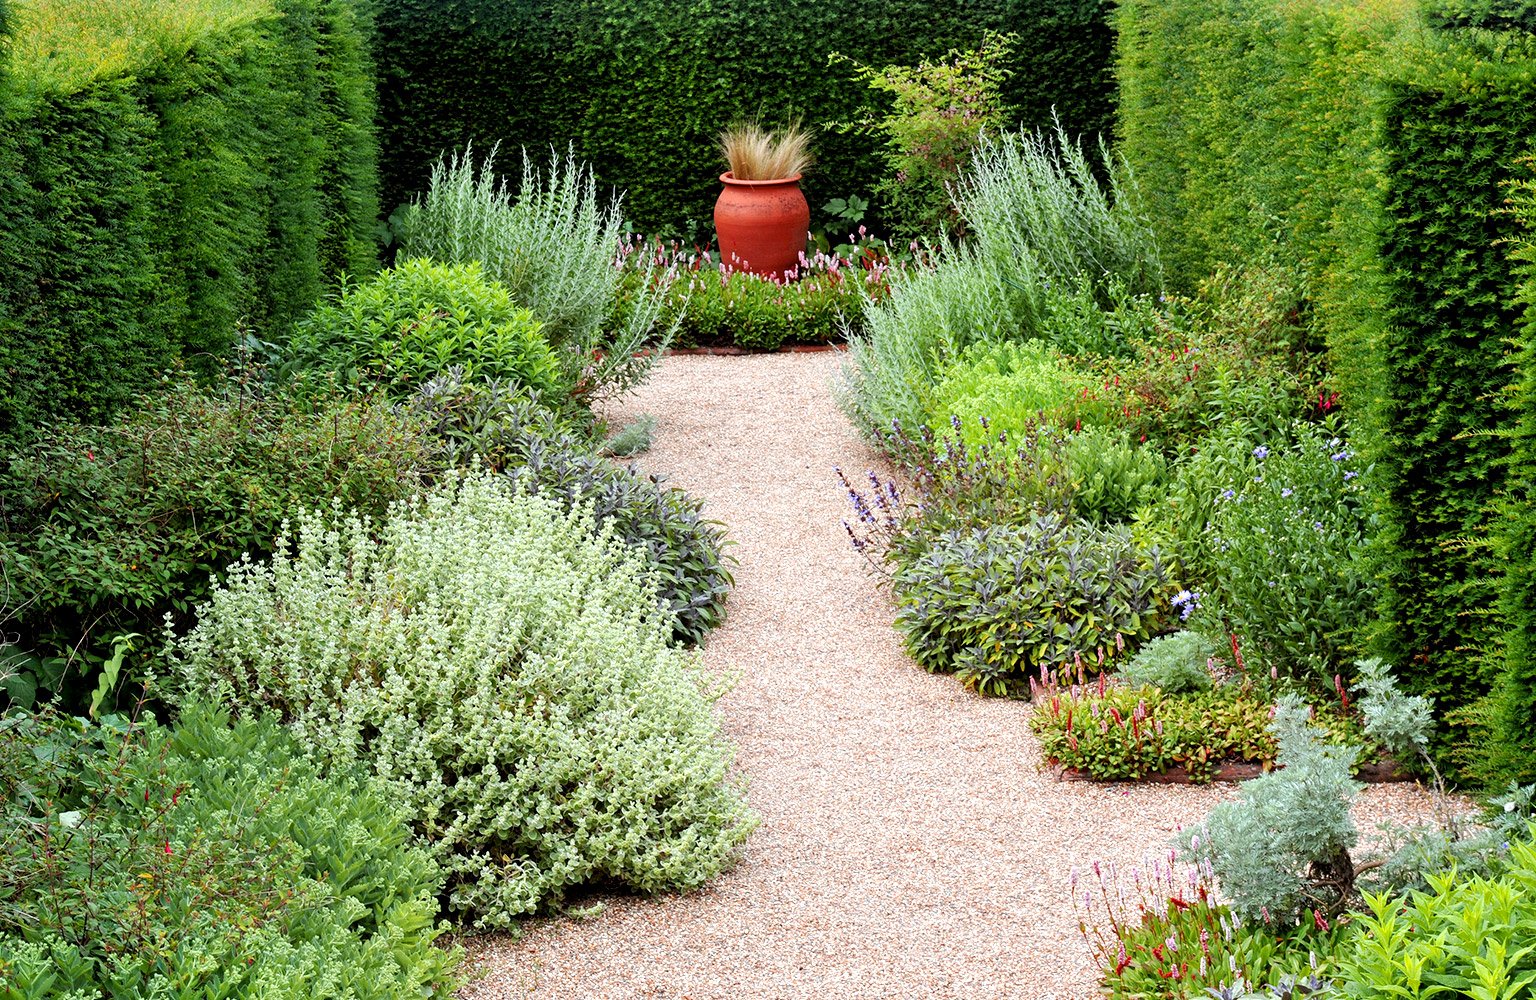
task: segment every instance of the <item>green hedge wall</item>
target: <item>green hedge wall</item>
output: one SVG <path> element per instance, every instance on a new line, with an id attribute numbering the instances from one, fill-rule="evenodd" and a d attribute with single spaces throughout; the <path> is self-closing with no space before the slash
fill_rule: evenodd
<path id="1" fill-rule="evenodd" d="M 1516 219 L 1505 210 L 1509 186 L 1536 130 L 1536 37 L 1462 31 L 1396 60 L 1381 107 L 1386 186 L 1379 246 L 1385 281 L 1380 390 L 1376 395 L 1377 465 L 1385 498 L 1385 647 L 1419 692 L 1433 695 L 1442 708 L 1464 704 L 1486 692 L 1497 676 L 1504 628 L 1497 610 L 1500 569 L 1487 548 L 1505 476 L 1510 416 L 1503 402 L 1510 379 L 1509 340 L 1520 326 L 1519 276 L 1508 257 L 1507 241 L 1519 234 Z"/>
<path id="2" fill-rule="evenodd" d="M 1122 149 L 1139 178 L 1177 281 L 1190 286 L 1218 262 L 1273 258 L 1300 265 L 1308 281 L 1316 331 L 1330 348 L 1331 370 L 1360 443 L 1373 454 L 1385 528 L 1378 547 L 1385 596 L 1376 640 L 1419 693 L 1431 694 L 1448 710 L 1486 693 L 1502 662 L 1503 628 L 1496 600 L 1501 572 L 1489 549 L 1507 454 L 1508 339 L 1517 326 L 1517 276 L 1500 242 L 1514 233 L 1514 221 L 1502 209 L 1506 186 L 1536 129 L 1536 45 L 1525 29 L 1496 33 L 1476 25 L 1523 26 L 1529 5 L 1485 0 L 1421 10 L 1413 0 L 1121 0 L 1116 13 Z"/>
<path id="3" fill-rule="evenodd" d="M 1493 740 L 1485 777 L 1497 785 L 1513 779 L 1524 784 L 1536 782 L 1536 149 L 1533 145 L 1532 156 L 1526 160 L 1527 176 L 1513 188 L 1512 214 L 1525 230 L 1515 244 L 1514 258 L 1523 275 L 1520 299 L 1526 310 L 1515 351 L 1517 369 L 1514 383 L 1512 453 L 1498 553 L 1507 561 L 1501 605 L 1508 628 L 1507 657 L 1504 677 L 1493 703 Z"/>
<path id="4" fill-rule="evenodd" d="M 286 326 L 322 294 L 326 278 L 342 270 L 368 271 L 377 265 L 378 202 L 370 10 L 356 0 L 280 0 L 276 14 L 197 38 L 137 67 L 68 88 L 25 79 L 20 36 L 0 140 L 0 368 L 0 441 L 15 440 L 37 421 L 55 418 L 101 419 L 178 356 L 201 357 L 213 368 L 242 327 L 259 336 Z"/>
<path id="5" fill-rule="evenodd" d="M 869 3 L 839 0 L 381 0 L 379 49 L 382 140 L 386 155 L 385 206 L 394 207 L 423 187 L 430 164 L 443 152 L 472 141 L 484 149 L 496 142 L 537 147 L 574 143 L 577 153 L 593 164 L 601 181 L 626 191 L 627 215 L 642 231 L 696 236 L 709 230 L 721 170 L 714 147 L 720 129 L 751 115 L 773 125 L 801 115 L 808 124 L 851 120 L 873 97 L 844 64 L 828 66 L 829 53 L 838 52 L 873 66 L 910 62 L 977 44 L 985 30 L 1016 31 L 1020 36 L 1005 94 L 1027 126 L 1047 125 L 1054 104 L 1069 129 L 1106 130 L 1113 111 L 1107 0 L 964 0 L 943 4 L 912 0 Z M 871 137 L 824 132 L 817 139 L 818 163 L 805 182 L 814 211 L 832 197 L 869 194 L 882 169 Z"/>

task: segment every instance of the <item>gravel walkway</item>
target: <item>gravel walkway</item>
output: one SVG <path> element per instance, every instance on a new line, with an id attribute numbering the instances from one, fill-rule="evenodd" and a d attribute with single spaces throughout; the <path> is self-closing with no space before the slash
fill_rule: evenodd
<path id="1" fill-rule="evenodd" d="M 888 600 L 848 545 L 841 524 L 845 506 L 830 469 L 840 463 L 852 476 L 881 463 L 839 414 L 828 388 L 840 362 L 835 353 L 735 357 L 673 357 L 611 416 L 615 424 L 648 412 L 658 419 L 655 444 L 640 463 L 706 499 L 710 515 L 729 524 L 740 563 L 727 621 L 706 643 L 706 660 L 715 670 L 738 672 L 741 680 L 719 705 L 762 825 L 748 841 L 742 863 L 700 892 L 649 900 L 605 896 L 598 916 L 534 922 L 519 941 L 496 936 L 469 943 L 485 975 L 464 997 L 727 999 L 731 998 L 1076 998 L 1093 996 L 1095 979 L 1069 897 L 1068 872 L 1101 858 L 1128 863 L 1163 850 L 1177 825 L 1195 822 L 1231 788 L 1062 784 L 1038 772 L 1039 754 L 1026 725 L 1028 703 L 972 697 L 950 677 L 928 675 L 903 656 Z M 1362 794 L 1360 826 L 1427 813 L 1427 802 L 1414 788 L 1378 785 Z"/>

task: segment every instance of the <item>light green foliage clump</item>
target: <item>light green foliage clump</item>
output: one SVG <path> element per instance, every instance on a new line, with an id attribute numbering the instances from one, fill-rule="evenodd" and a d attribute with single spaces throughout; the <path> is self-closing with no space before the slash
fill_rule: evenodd
<path id="1" fill-rule="evenodd" d="M 1044 425 L 1063 430 L 1108 419 L 1112 404 L 1101 399 L 1097 377 L 1078 370 L 1057 355 L 1041 339 L 1022 342 L 1009 341 L 977 343 L 966 349 L 944 372 L 933 392 L 933 424 L 942 427 L 959 417 L 962 437 L 973 447 L 1005 435 L 1008 441 L 1019 441 L 1035 427 Z"/>
<path id="2" fill-rule="evenodd" d="M 269 720 L 238 722 L 194 705 L 173 729 L 108 716 L 99 725 L 51 714 L 13 715 L 0 722 L 0 793 L 6 836 L 0 839 L 0 994 L 11 1000 L 92 1000 L 99 997 L 155 997 L 170 1000 L 323 1000 L 343 996 L 360 1000 L 416 1000 L 453 994 L 458 956 L 435 945 L 441 872 L 425 851 L 414 846 L 400 806 L 362 776 L 344 768 L 322 778 L 285 733 Z"/>
<path id="3" fill-rule="evenodd" d="M 1182 631 L 1147 642 L 1119 671 L 1128 684 L 1156 687 L 1169 694 L 1191 693 L 1211 689 L 1212 683 L 1209 661 L 1218 654 L 1218 647 L 1208 638 L 1196 632 Z"/>
<path id="4" fill-rule="evenodd" d="M 653 273 L 635 284 L 620 309 L 620 288 L 625 273 L 617 266 L 622 228 L 620 201 L 600 204 L 593 173 L 571 153 L 542 170 L 524 153 L 520 185 L 515 193 L 494 172 L 494 150 L 476 171 L 470 149 L 434 167 L 427 193 L 412 206 L 405 219 L 402 252 L 455 264 L 478 262 L 490 278 L 506 286 L 516 302 L 529 308 L 544 325 L 544 334 L 557 351 L 568 387 L 581 400 L 621 393 L 642 381 L 673 332 L 655 330 L 673 274 Z"/>
<path id="5" fill-rule="evenodd" d="M 480 264 L 444 265 L 424 259 L 407 260 L 363 283 L 343 286 L 299 325 L 288 348 L 288 368 L 336 372 L 344 381 L 373 380 L 405 391 L 453 366 L 469 378 L 511 379 L 535 391 L 552 394 L 567 388 L 556 358 L 541 332 L 541 325 L 529 310 L 519 307 L 506 287 L 486 279 Z"/>
<path id="6" fill-rule="evenodd" d="M 182 692 L 251 711 L 274 709 L 309 753 L 332 767 L 367 765 L 408 813 L 415 829 L 448 873 L 450 909 L 477 928 L 508 927 L 519 917 L 556 904 L 571 888 L 602 880 L 646 892 L 697 886 L 728 865 L 753 822 L 728 772 L 731 757 L 712 714 L 712 684 L 694 656 L 670 645 L 672 617 L 658 609 L 654 580 L 587 512 L 535 496 L 488 472 L 448 482 L 376 525 L 339 511 L 305 514 L 269 564 L 241 563 L 203 609 L 197 628 L 173 642 Z"/>
<path id="7" fill-rule="evenodd" d="M 1350 776 L 1359 749 L 1325 745 L 1322 732 L 1308 725 L 1310 710 L 1296 696 L 1286 696 L 1277 704 L 1272 729 L 1278 741 L 1277 769 L 1243 785 L 1238 799 L 1215 806 L 1203 824 L 1180 837 L 1184 859 L 1210 868 L 1236 915 L 1243 921 L 1291 926 L 1311 919 L 1312 912 L 1336 913 L 1353 901 L 1354 869 L 1349 853 L 1358 836 L 1348 808 L 1359 786 Z"/>
<path id="8" fill-rule="evenodd" d="M 1066 438 L 1065 457 L 1070 475 L 1073 511 L 1079 516 L 1101 524 L 1128 521 L 1138 509 L 1159 500 L 1165 489 L 1167 463 L 1156 449 L 1131 442 L 1123 431 L 1090 425 Z"/>
<path id="9" fill-rule="evenodd" d="M 1495 876 L 1471 875 L 1454 870 L 1427 876 L 1427 890 L 1412 892 L 1406 900 L 1385 894 L 1367 897 L 1368 910 L 1343 961 L 1340 978 L 1347 984 L 1345 995 L 1362 1000 L 1440 995 L 1497 998 L 1528 996 L 1531 984 L 1536 981 L 1536 947 L 1532 946 L 1532 929 L 1536 927 L 1536 843 L 1531 838 L 1536 830 L 1529 827 L 1510 846 L 1506 868 Z"/>

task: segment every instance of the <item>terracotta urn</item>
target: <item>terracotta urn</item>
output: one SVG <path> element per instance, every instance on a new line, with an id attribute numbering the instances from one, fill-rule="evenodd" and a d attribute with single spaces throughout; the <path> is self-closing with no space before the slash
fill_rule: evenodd
<path id="1" fill-rule="evenodd" d="M 807 245 L 810 215 L 807 201 L 799 186 L 801 174 L 774 180 L 737 180 L 729 170 L 720 176 L 724 187 L 717 201 L 714 214 L 722 263 L 734 269 L 771 277 L 779 277 L 798 266 Z"/>

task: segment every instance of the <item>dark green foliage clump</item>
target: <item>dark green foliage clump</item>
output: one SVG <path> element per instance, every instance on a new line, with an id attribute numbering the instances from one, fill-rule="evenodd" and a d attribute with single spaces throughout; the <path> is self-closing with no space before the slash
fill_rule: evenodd
<path id="1" fill-rule="evenodd" d="M 23 76 L 43 71 L 23 65 L 0 90 L 0 174 L 8 178 L 0 232 L 0 440 L 21 440 L 33 424 L 50 419 L 102 420 L 180 356 L 202 365 L 229 350 L 241 328 L 260 336 L 284 328 L 312 305 L 330 277 L 342 271 L 365 274 L 376 267 L 378 207 L 370 8 L 357 0 L 280 0 L 277 17 L 266 17 L 172 47 L 116 76 L 56 80 Z"/>
<path id="2" fill-rule="evenodd" d="M 174 728 L 110 717 L 98 725 L 48 714 L 0 719 L 0 782 L 7 835 L 0 843 L 0 980 L 9 998 L 156 996 L 201 1000 L 354 997 L 360 1000 L 448 998 L 457 984 L 458 955 L 435 946 L 441 871 L 423 850 L 413 845 L 404 815 L 367 781 L 343 773 L 321 778 L 275 722 L 235 723 L 206 709 L 191 708 Z"/>
<path id="3" fill-rule="evenodd" d="M 1498 538 L 1498 551 L 1504 561 L 1501 608 L 1507 625 L 1504 672 L 1493 697 L 1492 738 L 1484 749 L 1487 759 L 1481 776 L 1491 784 L 1536 782 L 1536 182 L 1529 173 L 1513 188 L 1513 212 L 1525 229 L 1515 246 L 1515 256 L 1524 274 L 1519 297 L 1527 311 L 1517 337 L 1512 452 L 1506 488 L 1507 493 Z"/>
<path id="4" fill-rule="evenodd" d="M 642 231 L 697 237 L 709 228 L 718 187 L 715 141 L 722 128 L 767 112 L 817 125 L 855 120 L 870 106 L 871 93 L 846 64 L 827 68 L 830 54 L 839 53 L 867 66 L 910 65 L 953 49 L 975 48 L 987 30 L 1020 33 L 1001 97 L 1016 110 L 1013 124 L 1035 129 L 1050 124 L 1053 105 L 1068 130 L 1107 130 L 1111 114 L 1110 37 L 1105 0 L 985 0 L 960 8 L 910 0 L 878 4 L 843 2 L 797 5 L 751 0 L 706 6 L 655 0 L 561 0 L 538 4 L 523 0 L 384 0 L 379 15 L 383 145 L 388 152 L 387 205 L 401 204 L 424 185 L 431 164 L 445 151 L 472 141 L 487 151 L 495 141 L 535 148 L 571 141 L 604 183 L 627 191 L 626 208 Z M 836 197 L 869 196 L 882 165 L 876 137 L 821 133 L 816 140 L 817 167 L 805 181 L 812 206 Z"/>
<path id="5" fill-rule="evenodd" d="M 898 604 L 897 625 L 912 656 L 929 671 L 957 672 L 963 682 L 988 694 L 1024 688 L 1033 676 L 1073 666 L 1077 657 L 1095 662 L 1135 646 L 1155 633 L 1169 578 L 1156 552 L 1140 549 L 1126 528 L 1102 528 L 1056 514 L 1043 514 L 1016 526 L 983 527 L 943 534 L 921 555 L 895 570 L 892 583 Z"/>
<path id="6" fill-rule="evenodd" d="M 267 553 L 285 517 L 339 497 L 344 504 L 377 513 L 416 490 L 429 448 L 425 435 L 382 401 L 319 391 L 302 401 L 265 389 L 256 374 L 224 376 L 207 388 L 179 372 L 109 424 L 44 427 L 32 448 L 11 454 L 0 480 L 0 561 L 6 568 L 0 614 L 38 688 L 78 697 L 84 671 L 102 658 L 116 635 L 158 636 L 166 612 L 182 618 L 206 595 L 212 578 L 245 553 Z M 135 649 L 154 649 L 154 639 L 141 639 Z"/>
<path id="7" fill-rule="evenodd" d="M 702 502 L 681 490 L 663 485 L 662 478 L 619 466 L 595 454 L 598 444 L 572 432 L 556 415 L 511 384 L 467 383 L 452 374 L 426 384 L 411 405 L 443 443 L 441 455 L 445 466 L 462 466 L 479 462 L 514 479 L 529 492 L 554 497 L 568 507 L 590 504 L 599 525 L 611 525 L 616 537 L 640 553 L 654 574 L 661 603 L 673 617 L 673 638 L 694 645 L 723 620 L 725 602 L 733 580 L 723 549 L 727 543 L 723 524 L 702 517 Z"/>
<path id="8" fill-rule="evenodd" d="M 1510 424 L 1499 398 L 1510 381 L 1507 338 L 1519 325 L 1518 279 L 1502 243 L 1517 233 L 1515 219 L 1500 210 L 1517 163 L 1536 131 L 1536 40 L 1468 34 L 1422 54 L 1421 64 L 1395 81 L 1384 110 L 1385 218 L 1380 244 L 1388 293 L 1382 348 L 1378 464 L 1385 499 L 1386 648 L 1412 690 L 1432 696 L 1442 712 L 1486 693 L 1496 676 L 1504 625 L 1496 613 L 1499 568 L 1485 546 L 1463 543 L 1487 539 L 1504 479 L 1509 438 L 1497 430 Z"/>

